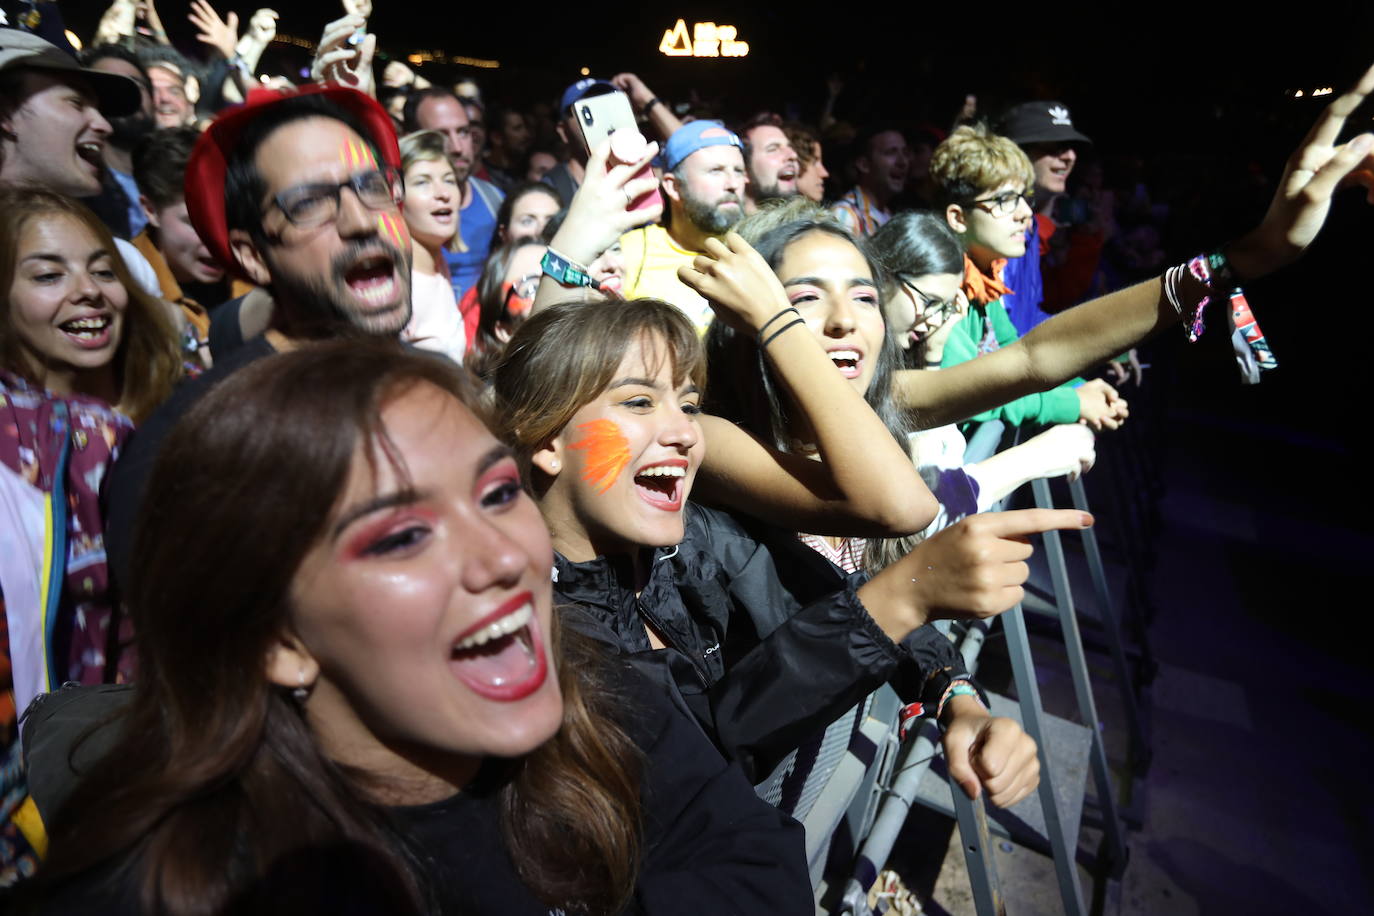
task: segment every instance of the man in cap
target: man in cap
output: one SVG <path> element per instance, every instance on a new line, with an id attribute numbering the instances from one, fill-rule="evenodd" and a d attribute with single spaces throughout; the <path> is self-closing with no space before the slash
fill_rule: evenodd
<path id="1" fill-rule="evenodd" d="M 717 121 L 699 120 L 688 123 L 673 133 L 665 146 L 662 184 L 666 206 L 667 224 L 654 224 L 630 231 L 620 238 L 626 273 L 624 291 L 626 298 L 651 296 L 676 304 L 703 331 L 714 314 L 705 299 L 681 282 L 676 271 L 703 252 L 706 238 L 723 235 L 742 218 L 747 177 L 740 138 Z"/>
<path id="2" fill-rule="evenodd" d="M 1013 295 L 1006 298 L 1008 316 L 1020 336 L 1050 316 L 1040 308 L 1044 297 L 1041 256 L 1047 253 L 1050 239 L 1056 229 L 1049 212 L 1055 198 L 1066 192 L 1066 182 L 1075 165 L 1079 151 L 1093 141 L 1075 129 L 1068 108 L 1057 101 L 1035 101 L 1018 104 L 1009 109 L 998 122 L 998 133 L 1017 143 L 1030 159 L 1034 172 L 1035 217 L 1027 233 L 1025 256 L 1008 260 L 1002 279 Z"/>
<path id="3" fill-rule="evenodd" d="M 243 340 L 237 299 L 217 311 L 210 335 L 215 367 L 180 389 L 142 425 L 115 467 L 110 480 L 107 547 L 116 572 L 127 581 L 133 524 L 146 482 L 162 442 L 175 423 L 213 383 L 252 361 L 309 340 L 348 335 L 396 337 L 410 318 L 411 245 L 399 207 L 401 197 L 400 154 L 388 114 L 370 97 L 351 89 L 324 86 L 287 94 L 265 89 L 252 92 L 245 104 L 219 117 L 196 144 L 186 170 L 186 205 L 190 219 L 211 254 L 233 274 L 271 291 L 270 318 L 266 332 Z"/>
<path id="4" fill-rule="evenodd" d="M 0 30 L 0 184 L 31 184 L 74 197 L 90 196 L 100 192 L 104 150 L 112 130 L 108 117 L 128 116 L 139 110 L 141 103 L 139 84 L 125 76 L 82 68 L 73 57 L 37 36 L 18 30 Z"/>
<path id="5" fill-rule="evenodd" d="M 88 198 L 101 193 L 105 151 L 112 129 L 109 119 L 133 115 L 141 106 L 140 86 L 127 76 L 81 67 L 73 56 L 33 34 L 13 29 L 0 29 L 0 185 L 31 185 L 77 198 Z M 125 238 L 114 239 L 136 283 L 152 296 L 162 296 L 153 268 Z"/>

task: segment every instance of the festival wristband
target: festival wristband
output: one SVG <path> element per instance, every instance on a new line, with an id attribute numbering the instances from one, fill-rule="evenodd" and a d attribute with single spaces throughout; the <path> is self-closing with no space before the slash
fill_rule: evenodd
<path id="1" fill-rule="evenodd" d="M 541 262 L 541 271 L 563 286 L 580 286 L 594 288 L 599 288 L 599 283 L 590 276 L 587 268 L 555 252 L 552 248 L 548 248 Z"/>
<path id="2" fill-rule="evenodd" d="M 956 680 L 951 682 L 944 692 L 937 707 L 936 719 L 942 718 L 949 700 L 956 696 L 972 696 L 986 712 L 987 708 L 977 690 L 972 683 L 966 680 Z"/>

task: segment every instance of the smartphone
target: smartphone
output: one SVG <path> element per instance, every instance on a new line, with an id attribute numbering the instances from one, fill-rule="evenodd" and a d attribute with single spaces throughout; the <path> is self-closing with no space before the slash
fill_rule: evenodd
<path id="1" fill-rule="evenodd" d="M 573 107 L 579 130 L 588 153 L 613 134 L 620 132 L 620 136 L 613 140 L 611 155 L 606 167 L 638 161 L 646 142 L 640 133 L 627 94 L 618 91 L 590 97 L 576 103 Z M 641 210 L 662 204 L 661 193 L 656 189 L 631 201 L 626 210 Z M 633 177 L 637 179 L 652 175 L 652 168 L 648 164 Z"/>

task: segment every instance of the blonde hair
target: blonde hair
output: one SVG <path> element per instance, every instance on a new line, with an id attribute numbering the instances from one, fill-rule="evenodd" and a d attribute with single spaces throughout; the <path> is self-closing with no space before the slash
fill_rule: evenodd
<path id="1" fill-rule="evenodd" d="M 442 134 L 433 130 L 423 130 L 408 134 L 398 140 L 402 159 L 402 173 L 403 181 L 411 166 L 420 162 L 439 162 L 448 164 L 449 160 L 445 150 L 445 141 Z M 464 252 L 468 250 L 461 236 L 461 198 L 454 204 L 454 235 L 444 241 L 443 246 L 453 251 Z"/>
<path id="2" fill-rule="evenodd" d="M 930 175 L 935 184 L 938 205 L 942 208 L 952 203 L 965 204 L 977 197 L 1010 182 L 1020 182 L 1026 190 L 1033 188 L 1034 172 L 1030 159 L 1012 139 L 996 135 L 986 124 L 960 126 L 934 150 L 930 166 Z"/>

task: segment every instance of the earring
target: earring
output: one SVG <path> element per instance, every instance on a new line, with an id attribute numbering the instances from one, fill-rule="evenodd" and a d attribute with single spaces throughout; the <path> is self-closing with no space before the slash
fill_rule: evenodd
<path id="1" fill-rule="evenodd" d="M 556 470 L 559 466 L 559 461 L 556 457 L 550 460 L 550 468 Z"/>
<path id="2" fill-rule="evenodd" d="M 309 698 L 309 690 L 305 683 L 305 675 L 303 670 L 298 672 L 299 678 L 299 686 L 292 690 L 293 699 L 299 704 L 303 704 Z"/>

